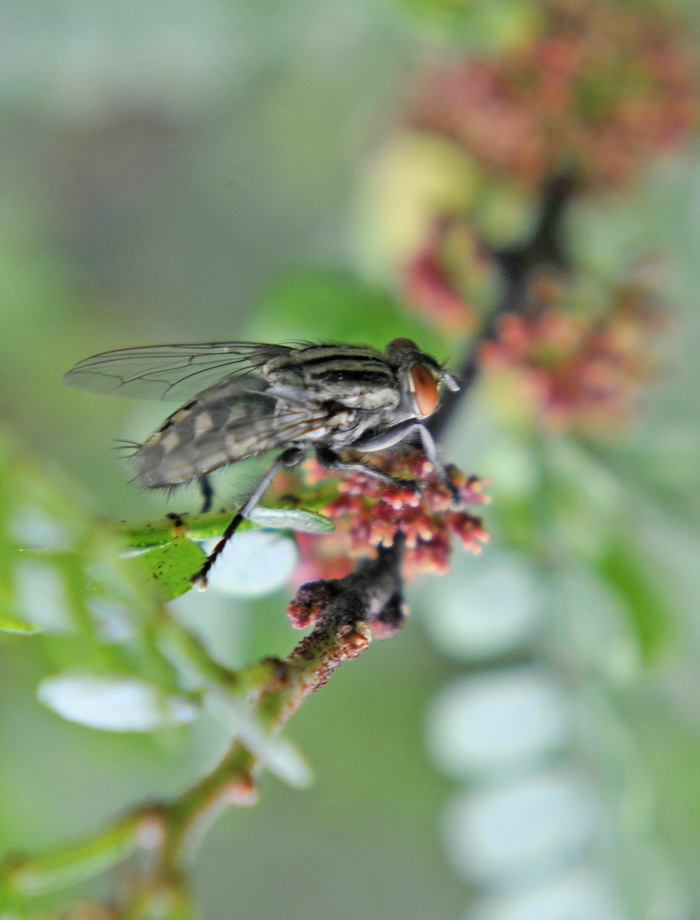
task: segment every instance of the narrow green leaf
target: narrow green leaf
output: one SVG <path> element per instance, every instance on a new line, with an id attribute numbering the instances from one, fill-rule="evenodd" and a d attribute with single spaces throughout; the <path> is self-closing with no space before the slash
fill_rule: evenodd
<path id="1" fill-rule="evenodd" d="M 259 714 L 252 710 L 248 704 L 220 688 L 213 687 L 206 693 L 205 704 L 214 717 L 244 744 L 268 770 L 290 786 L 297 788 L 307 788 L 313 780 L 313 774 L 309 765 L 297 747 L 287 739 L 271 733 L 265 726 Z"/>
<path id="2" fill-rule="evenodd" d="M 190 700 L 173 695 L 166 695 L 151 683 L 137 678 L 120 675 L 106 675 L 77 672 L 62 673 L 43 680 L 36 691 L 39 701 L 66 720 L 100 730 L 122 732 L 148 732 L 167 726 L 191 722 L 198 714 L 197 708 Z"/>
<path id="3" fill-rule="evenodd" d="M 332 532 L 335 528 L 334 522 L 325 516 L 308 510 L 296 508 L 274 508 L 258 506 L 248 514 L 248 518 L 255 523 L 268 529 L 282 529 L 315 534 L 323 534 Z"/>

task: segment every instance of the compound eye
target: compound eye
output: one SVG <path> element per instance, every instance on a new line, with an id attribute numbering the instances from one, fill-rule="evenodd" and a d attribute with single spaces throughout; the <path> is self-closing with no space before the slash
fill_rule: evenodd
<path id="1" fill-rule="evenodd" d="M 419 418 L 424 418 L 432 414 L 437 407 L 439 399 L 438 385 L 429 369 L 424 364 L 414 364 L 410 369 L 410 379 L 415 412 Z"/>

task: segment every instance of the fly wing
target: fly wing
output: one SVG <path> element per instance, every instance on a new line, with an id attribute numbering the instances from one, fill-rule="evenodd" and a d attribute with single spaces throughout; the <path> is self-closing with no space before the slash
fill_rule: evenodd
<path id="1" fill-rule="evenodd" d="M 157 432 L 135 451 L 128 464 L 143 486 L 156 487 L 173 485 L 210 472 L 220 467 L 274 448 L 287 446 L 292 442 L 308 443 L 326 437 L 331 420 L 327 408 L 288 394 L 282 400 L 278 391 L 265 388 L 264 381 L 253 377 L 226 379 L 206 390 L 190 403 L 170 416 Z"/>
<path id="2" fill-rule="evenodd" d="M 222 377 L 244 377 L 258 370 L 272 358 L 285 355 L 294 349 L 290 346 L 249 342 L 221 342 L 215 343 L 138 346 L 104 352 L 84 359 L 63 376 L 64 383 L 94 392 L 120 396 L 172 401 L 184 401 Z"/>

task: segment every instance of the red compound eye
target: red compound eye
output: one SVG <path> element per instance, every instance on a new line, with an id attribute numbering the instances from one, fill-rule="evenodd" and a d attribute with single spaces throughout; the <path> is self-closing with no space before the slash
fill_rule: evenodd
<path id="1" fill-rule="evenodd" d="M 410 377 L 412 385 L 414 405 L 417 417 L 424 418 L 432 414 L 437 407 L 439 397 L 438 386 L 430 370 L 424 364 L 413 364 L 410 370 Z"/>
<path id="2" fill-rule="evenodd" d="M 395 338 L 389 345 L 404 348 L 409 348 L 417 351 L 417 346 L 415 342 L 407 338 Z"/>

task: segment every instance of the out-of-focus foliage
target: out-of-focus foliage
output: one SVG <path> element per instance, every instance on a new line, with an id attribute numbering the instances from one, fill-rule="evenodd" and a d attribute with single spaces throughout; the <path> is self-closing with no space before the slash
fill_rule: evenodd
<path id="1" fill-rule="evenodd" d="M 388 222 L 386 266 L 406 265 L 405 290 L 415 309 L 444 330 L 478 328 L 484 302 L 469 289 L 453 254 L 455 231 L 477 240 L 476 252 L 503 276 L 502 309 L 480 351 L 483 381 L 453 431 L 454 452 L 494 478 L 497 495 L 491 518 L 497 545 L 512 551 L 505 559 L 450 575 L 441 604 L 426 621 L 442 648 L 474 673 L 448 688 L 431 714 L 430 735 L 440 763 L 464 785 L 447 805 L 443 836 L 454 867 L 474 891 L 469 918 L 691 916 L 693 899 L 658 831 L 657 791 L 639 739 L 624 726 L 632 710 L 648 716 L 648 686 L 672 686 L 688 640 L 697 655 L 692 600 L 680 603 L 674 574 L 697 549 L 697 434 L 687 429 L 678 452 L 672 447 L 682 427 L 661 401 L 653 425 L 642 425 L 652 386 L 667 373 L 677 321 L 698 328 L 669 285 L 686 245 L 677 223 L 688 219 L 688 210 L 665 201 L 662 186 L 683 181 L 687 160 L 658 162 L 691 133 L 699 109 L 692 48 L 673 15 L 643 3 L 540 3 L 541 22 L 516 45 L 429 61 L 409 108 L 408 125 L 459 149 L 468 181 L 451 199 L 434 192 L 449 187 L 456 160 L 432 160 L 429 169 L 447 177 L 448 184 L 406 182 L 404 192 L 414 191 L 416 221 L 403 236 Z M 402 176 L 402 151 L 415 149 L 410 137 L 388 144 L 376 174 Z M 635 200 L 634 180 L 650 182 L 650 191 Z M 661 519 L 673 549 L 662 549 L 658 536 Z M 628 194 L 620 212 L 610 195 Z M 369 225 L 381 213 L 369 203 Z M 659 253 L 671 268 L 659 274 Z M 573 703 L 563 711 L 557 694 Z"/>
<path id="2" fill-rule="evenodd" d="M 509 319 L 481 354 L 487 369 L 442 438 L 445 458 L 491 479 L 490 546 L 478 560 L 455 551 L 449 575 L 420 579 L 407 600 L 417 615 L 398 636 L 351 663 L 302 709 L 292 726 L 317 777 L 303 794 L 265 779 L 258 809 L 228 811 L 205 841 L 194 876 L 204 916 L 332 916 L 515 918 L 684 919 L 697 913 L 700 834 L 697 607 L 700 440 L 697 429 L 697 208 L 700 174 L 693 149 L 661 162 L 664 118 L 688 131 L 697 91 L 684 57 L 691 43 L 670 18 L 670 57 L 650 52 L 630 70 L 638 29 L 606 28 L 588 45 L 579 17 L 617 7 L 656 35 L 661 5 L 467 0 L 401 0 L 355 4 L 242 0 L 80 6 L 16 1 L 0 12 L 3 212 L 0 216 L 0 412 L 0 698 L 2 850 L 51 854 L 24 878 L 37 910 L 69 902 L 48 883 L 59 876 L 87 900 L 109 897 L 110 878 L 86 882 L 159 835 L 158 819 L 142 813 L 111 823 L 141 801 L 175 797 L 207 773 L 234 731 L 291 786 L 306 786 L 310 771 L 290 742 L 271 738 L 225 681 L 265 655 L 286 655 L 296 640 L 283 614 L 299 562 L 318 567 L 323 537 L 289 535 L 329 530 L 322 503 L 260 510 L 258 525 L 238 535 L 206 595 L 186 591 L 203 549 L 161 515 L 181 511 L 198 542 L 219 533 L 229 506 L 255 482 L 256 462 L 216 476 L 217 510 L 198 518 L 195 489 L 164 496 L 138 493 L 109 447 L 110 439 L 145 437 L 164 416 L 163 405 L 113 400 L 61 389 L 61 373 L 86 354 L 127 344 L 243 338 L 364 342 L 381 348 L 395 336 L 411 337 L 453 369 L 504 290 L 494 250 L 517 246 L 537 227 L 541 179 L 553 166 L 578 162 L 580 190 L 561 233 L 569 263 L 531 285 L 529 314 Z M 547 12 L 556 6 L 579 18 L 580 54 L 605 63 L 593 84 L 572 83 L 560 35 L 546 35 Z M 560 77 L 558 105 L 570 90 L 605 137 L 604 156 L 567 116 L 561 136 L 536 118 Z M 453 88 L 465 82 L 490 113 L 478 135 L 460 130 Z M 191 915 L 190 894 L 174 883 L 160 893 L 166 916 Z M 534 76 L 546 51 L 547 75 L 533 88 L 516 84 L 518 60 Z M 614 126 L 630 128 L 645 153 L 641 171 L 628 169 L 629 138 Z M 425 722 L 432 759 L 457 787 L 450 793 L 421 750 L 420 726 Z M 646 285 L 650 251 L 666 265 L 655 291 Z M 605 198 L 612 177 L 630 180 L 623 194 Z M 429 106 L 431 81 L 443 87 L 443 108 Z M 647 90 L 645 111 L 633 106 L 638 82 Z M 683 90 L 674 107 L 662 104 L 669 86 Z M 250 804 L 242 782 L 230 794 Z"/>

